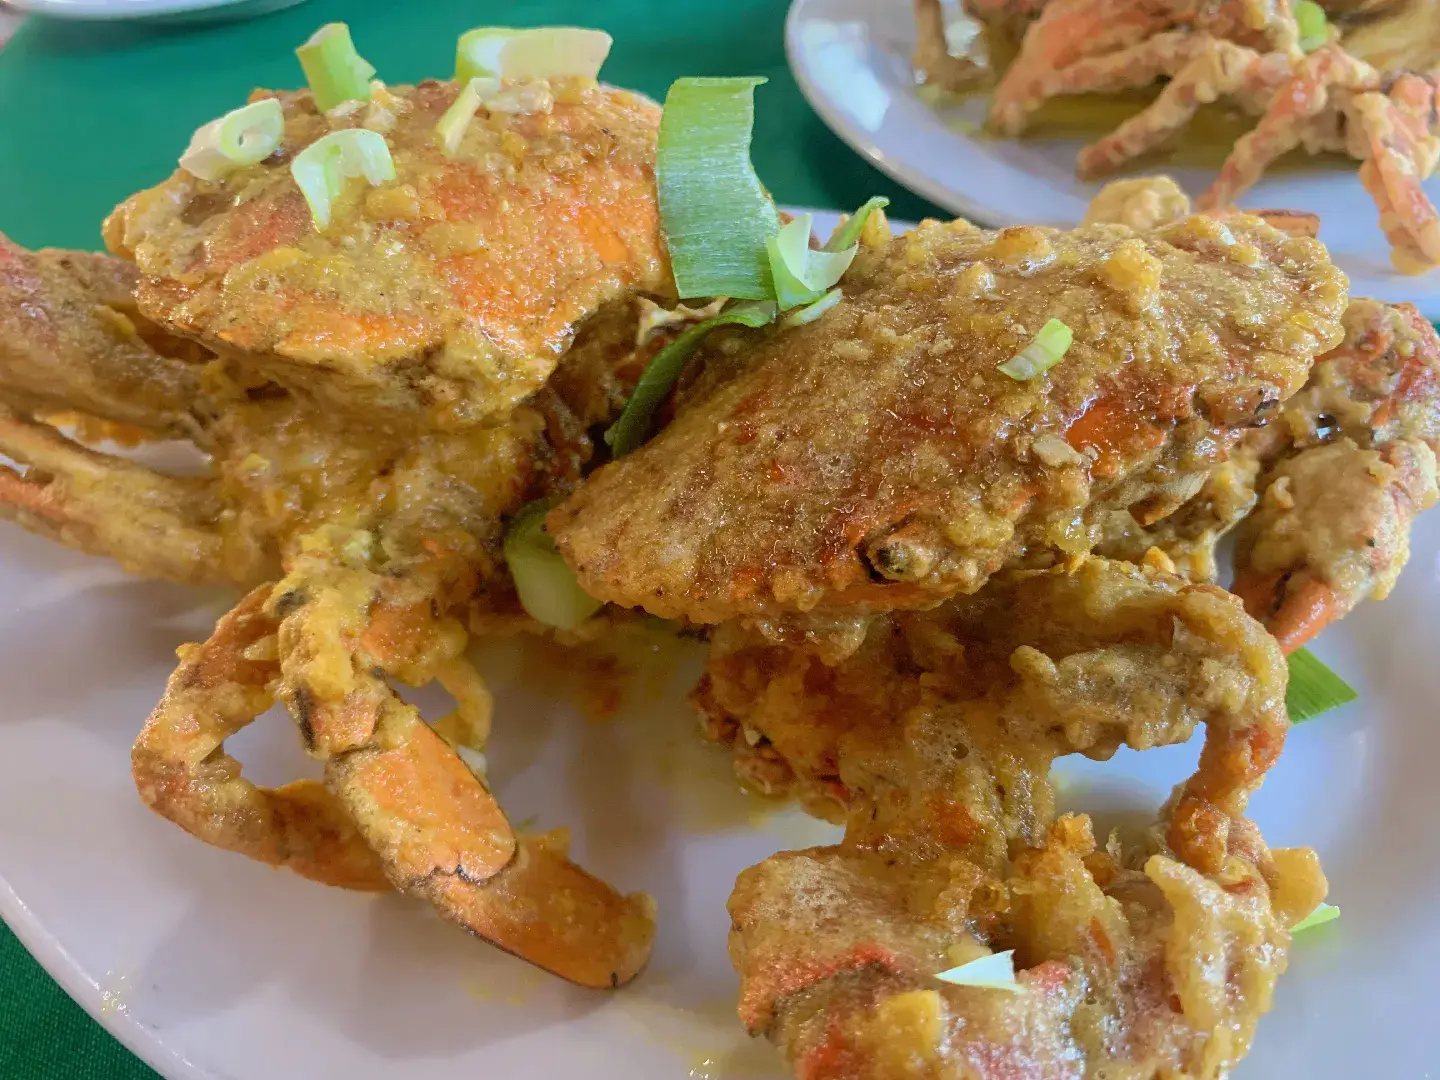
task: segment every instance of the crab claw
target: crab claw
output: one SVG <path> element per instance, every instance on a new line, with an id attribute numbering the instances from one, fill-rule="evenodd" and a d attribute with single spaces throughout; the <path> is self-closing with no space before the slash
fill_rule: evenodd
<path id="1" fill-rule="evenodd" d="M 257 787 L 241 775 L 240 764 L 224 752 L 224 742 L 273 704 L 269 683 L 278 672 L 274 657 L 274 623 L 263 614 L 269 586 L 254 590 L 220 620 L 210 638 L 202 644 L 185 646 L 162 700 L 147 721 L 132 750 L 132 772 L 142 800 L 154 810 L 201 840 L 327 884 L 374 891 L 389 888 L 379 863 L 336 798 L 315 781 L 299 781 L 274 790 Z"/>

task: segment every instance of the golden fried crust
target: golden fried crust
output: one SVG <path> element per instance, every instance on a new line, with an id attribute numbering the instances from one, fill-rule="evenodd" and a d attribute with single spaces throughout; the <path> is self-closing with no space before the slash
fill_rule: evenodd
<path id="1" fill-rule="evenodd" d="M 641 450 L 601 470 L 549 519 L 561 550 L 589 592 L 612 602 L 709 623 L 738 615 L 924 607 L 978 587 L 1000 566 L 1026 555 L 1033 561 L 1090 549 L 1100 513 L 1127 507 L 1141 520 L 1157 520 L 1185 501 L 1229 445 L 1303 384 L 1312 357 L 1339 341 L 1346 282 L 1315 240 L 1289 238 L 1255 218 L 1192 218 L 1143 235 L 1113 224 L 1067 232 L 1027 227 L 996 232 L 931 223 L 856 261 L 844 284 L 846 301 L 815 323 L 795 329 L 725 332 L 702 353 L 703 370 L 672 424 Z M 1018 383 L 997 370 L 1054 317 L 1074 329 L 1074 343 L 1063 361 L 1040 378 Z"/>
<path id="2" fill-rule="evenodd" d="M 182 359 L 156 353 L 145 337 L 148 328 L 125 311 L 132 302 L 136 276 L 132 267 L 110 257 L 86 253 L 53 251 L 28 252 L 0 234 L 0 393 L 8 404 L 29 413 L 75 409 L 96 418 L 135 425 L 153 432 L 188 434 L 198 386 L 196 369 Z"/>
<path id="3" fill-rule="evenodd" d="M 478 113 L 453 160 L 441 154 L 434 125 L 458 93 L 452 83 L 431 81 L 387 91 L 395 126 L 386 134 L 398 177 L 380 188 L 350 181 L 325 232 L 318 231 L 289 168 L 298 151 L 332 130 L 357 126 L 369 115 L 364 107 L 337 121 L 318 113 L 308 92 L 278 94 L 286 115 L 284 146 L 266 161 L 212 184 L 179 170 L 165 183 L 127 199 L 105 224 L 109 247 L 134 259 L 143 275 L 138 294 L 142 310 L 164 326 L 245 360 L 291 388 L 301 388 L 346 411 L 382 409 L 424 413 L 432 423 L 454 427 L 498 415 L 543 384 L 582 320 L 608 301 L 639 291 L 665 293 L 670 289 L 654 191 L 653 164 L 660 109 L 639 95 L 579 82 L 553 86 L 553 107 L 529 113 Z"/>

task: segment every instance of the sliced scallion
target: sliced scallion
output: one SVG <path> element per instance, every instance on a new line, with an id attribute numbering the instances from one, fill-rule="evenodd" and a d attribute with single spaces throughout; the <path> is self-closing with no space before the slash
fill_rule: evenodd
<path id="1" fill-rule="evenodd" d="M 348 26 L 343 23 L 332 23 L 321 27 L 296 52 L 318 109 L 324 113 L 346 101 L 368 101 L 372 92 L 370 81 L 376 69 L 359 55 L 353 44 Z"/>
<path id="2" fill-rule="evenodd" d="M 855 257 L 858 248 L 856 244 L 838 252 L 812 250 L 809 245 L 812 228 L 812 214 L 803 214 L 788 223 L 765 241 L 777 302 L 781 311 L 815 302 L 842 277 Z"/>
<path id="3" fill-rule="evenodd" d="M 819 299 L 790 313 L 781 322 L 782 327 L 793 327 L 807 324 L 818 319 L 826 312 L 840 303 L 843 298 L 842 289 L 836 288 L 831 290 Z"/>
<path id="4" fill-rule="evenodd" d="M 292 175 L 308 203 L 317 229 L 324 231 L 330 224 L 333 201 L 341 194 L 348 179 L 363 177 L 368 184 L 377 185 L 393 181 L 396 175 L 393 160 L 383 134 L 358 128 L 333 132 L 320 138 L 295 156 L 291 166 Z"/>
<path id="5" fill-rule="evenodd" d="M 1024 993 L 1025 987 L 1016 980 L 1013 959 L 1013 949 L 990 954 L 939 973 L 934 977 L 939 980 L 954 985 L 996 989 L 1014 993 Z"/>
<path id="6" fill-rule="evenodd" d="M 774 287 L 765 244 L 780 228 L 775 206 L 756 175 L 750 159 L 755 87 L 768 81 L 762 78 L 683 78 L 673 83 L 667 94 L 659 132 L 656 167 L 659 206 L 679 298 L 722 296 L 760 300 L 773 299 Z"/>
<path id="7" fill-rule="evenodd" d="M 499 79 L 492 76 L 477 76 L 466 83 L 460 93 L 438 122 L 436 126 L 436 138 L 446 156 L 453 157 L 483 99 L 498 90 L 500 85 Z"/>
<path id="8" fill-rule="evenodd" d="M 1286 703 L 1291 723 L 1300 723 L 1356 699 L 1359 695 L 1339 676 L 1304 647 L 1295 650 L 1288 657 L 1289 677 L 1286 694 Z"/>
<path id="9" fill-rule="evenodd" d="M 1336 906 L 1321 902 L 1314 910 L 1290 928 L 1292 935 L 1335 920 L 1340 917 L 1342 911 Z"/>
<path id="10" fill-rule="evenodd" d="M 619 417 L 604 434 L 605 441 L 617 458 L 638 448 L 648 436 L 654 415 L 683 369 L 686 361 L 704 336 L 716 327 L 724 325 L 741 325 L 754 328 L 770 324 L 776 316 L 776 305 L 770 301 L 741 302 L 717 315 L 688 327 L 651 360 Z"/>
<path id="11" fill-rule="evenodd" d="M 1073 334 L 1068 325 L 1057 319 L 1051 319 L 1042 328 L 1030 344 L 1014 357 L 998 366 L 1000 371 L 1011 378 L 1020 381 L 1032 379 L 1058 364 L 1072 344 Z"/>
<path id="12" fill-rule="evenodd" d="M 873 212 L 883 209 L 889 205 L 889 198 L 877 196 L 870 199 L 836 229 L 825 246 L 825 251 L 838 252 L 856 246 L 866 223 Z"/>
<path id="13" fill-rule="evenodd" d="M 526 612 L 542 624 L 561 629 L 574 629 L 600 609 L 602 602 L 585 593 L 557 550 L 552 537 L 544 529 L 545 517 L 559 500 L 552 498 L 532 502 L 523 506 L 507 526 L 503 542 L 503 553 L 513 578 L 520 601 Z"/>
<path id="14" fill-rule="evenodd" d="M 458 40 L 455 79 L 463 84 L 476 77 L 490 76 L 509 81 L 526 78 L 545 79 L 567 76 L 596 78 L 613 44 L 611 37 L 603 31 L 573 27 L 547 27 L 524 29 L 484 27 L 468 31 Z"/>
<path id="15" fill-rule="evenodd" d="M 1293 9 L 1299 35 L 1299 46 L 1304 53 L 1312 52 L 1326 43 L 1329 37 L 1329 26 L 1326 14 L 1323 8 L 1313 0 L 1298 0 Z"/>
<path id="16" fill-rule="evenodd" d="M 284 114 L 280 101 L 275 98 L 265 98 L 248 104 L 204 125 L 195 132 L 187 149 L 178 162 L 181 167 L 201 179 L 215 181 L 240 168 L 260 162 L 273 153 L 284 138 Z"/>

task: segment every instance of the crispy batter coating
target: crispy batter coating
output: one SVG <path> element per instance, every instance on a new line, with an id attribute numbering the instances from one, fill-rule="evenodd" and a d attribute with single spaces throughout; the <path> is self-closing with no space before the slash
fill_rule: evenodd
<path id="1" fill-rule="evenodd" d="M 228 356 L 243 356 L 252 370 L 342 410 L 420 415 L 431 425 L 458 426 L 501 415 L 543 384 L 584 319 L 608 303 L 637 291 L 664 294 L 670 289 L 654 191 L 653 167 L 659 108 L 639 95 L 575 80 L 542 92 L 531 112 L 481 113 L 470 126 L 455 158 L 446 158 L 435 141 L 435 124 L 458 93 L 453 83 L 429 81 L 385 92 L 396 181 L 373 189 L 353 180 L 338 201 L 330 227 L 320 233 L 288 168 L 297 152 L 329 131 L 376 121 L 361 109 L 337 120 L 318 113 L 308 91 L 278 93 L 286 118 L 284 145 L 270 158 L 214 184 L 178 170 L 167 182 L 129 198 L 106 223 L 107 244 L 139 265 L 139 307 L 161 324 Z"/>
<path id="2" fill-rule="evenodd" d="M 132 425 L 154 433 L 188 435 L 194 434 L 198 368 L 186 357 L 135 312 L 133 296 L 137 275 L 130 265 L 102 255 L 57 251 L 28 252 L 0 234 L 0 391 L 9 407 L 30 413 L 77 410 L 97 418 Z M 162 354 L 155 345 L 170 346 Z"/>
<path id="3" fill-rule="evenodd" d="M 1275 760 L 1284 738 L 1284 662 L 1273 640 L 1225 593 L 1122 564 L 1089 558 L 1074 569 L 998 577 L 977 596 L 953 600 L 930 613 L 896 613 L 871 629 L 889 639 L 885 659 L 858 652 L 825 684 L 799 649 L 762 644 L 710 667 L 750 704 L 741 721 L 788 756 L 793 734 L 808 726 L 829 733 L 831 768 L 849 791 L 846 840 L 838 846 L 782 853 L 743 873 L 731 898 L 731 956 L 741 976 L 741 1021 L 779 1046 L 799 1078 L 979 1077 L 1124 1075 L 1218 1078 L 1243 1057 L 1285 962 L 1289 927 L 1324 897 L 1325 884 L 1312 851 L 1271 853 L 1243 814 L 1246 799 Z M 1097 849 L 1088 818 L 1055 816 L 1047 772 L 1055 756 L 1076 751 L 1104 757 L 1121 742 L 1143 747 L 1184 740 L 1199 722 L 1208 728 L 1200 766 L 1163 809 L 1159 826 L 1146 837 Z M 934 973 L 1002 948 L 1015 950 L 1023 995 L 939 984 Z M 868 680 L 875 701 L 894 695 L 884 720 L 861 721 L 843 699 Z M 802 699 L 765 693 L 799 663 L 809 690 Z M 805 784 L 819 760 L 803 737 L 793 765 Z"/>
<path id="4" fill-rule="evenodd" d="M 845 281 L 845 301 L 815 323 L 795 329 L 725 332 L 711 340 L 673 422 L 644 448 L 598 471 L 549 519 L 559 547 L 590 593 L 615 603 L 702 622 L 809 612 L 811 617 L 929 606 L 954 593 L 973 591 L 1006 563 L 1085 552 L 1097 541 L 1099 517 L 1118 507 L 1154 521 L 1189 499 L 1226 448 L 1302 385 L 1312 357 L 1337 343 L 1345 284 L 1316 241 L 1288 238 L 1257 219 L 1194 217 L 1147 234 L 1105 224 L 1068 232 L 1030 227 L 988 233 L 961 223 L 925 225 L 876 252 L 861 252 Z M 1018 382 L 997 371 L 1053 317 L 1072 327 L 1076 339 L 1065 359 L 1040 378 Z"/>

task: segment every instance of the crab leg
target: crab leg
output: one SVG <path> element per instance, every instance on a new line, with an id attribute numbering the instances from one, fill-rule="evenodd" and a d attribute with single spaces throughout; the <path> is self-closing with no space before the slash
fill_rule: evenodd
<path id="1" fill-rule="evenodd" d="M 1276 90 L 1268 110 L 1253 130 L 1238 140 L 1213 183 L 1200 197 L 1197 204 L 1201 210 L 1212 210 L 1231 205 L 1239 196 L 1256 182 L 1269 164 L 1302 142 L 1309 124 L 1332 106 L 1333 96 L 1339 91 L 1377 86 L 1379 74 L 1367 64 L 1351 57 L 1337 45 L 1321 47 L 1299 63 L 1293 76 Z"/>
<path id="2" fill-rule="evenodd" d="M 646 961 L 654 933 L 653 901 L 643 894 L 623 896 L 566 859 L 563 834 L 517 839 L 496 800 L 441 736 L 391 690 L 389 674 L 416 685 L 450 664 L 463 651 L 467 636 L 457 620 L 447 615 L 473 588 L 473 574 L 441 557 L 388 575 L 307 555 L 275 590 L 270 609 L 281 622 L 278 639 L 283 675 L 282 696 L 299 726 L 309 752 L 325 763 L 326 785 L 349 811 L 397 890 L 431 901 L 443 916 L 498 946 L 577 984 L 608 989 L 632 980 Z"/>
<path id="3" fill-rule="evenodd" d="M 1393 246 L 1398 268 L 1417 273 L 1440 263 L 1440 216 L 1420 185 L 1433 171 L 1440 153 L 1440 139 L 1437 135 L 1436 88 L 1431 80 L 1412 74 L 1401 75 L 1388 94 L 1368 93 L 1354 97 L 1347 111 L 1362 138 L 1365 160 L 1360 169 L 1360 179 L 1380 209 L 1381 225 Z"/>
<path id="4" fill-rule="evenodd" d="M 1289 71 L 1289 59 L 1282 53 L 1262 54 L 1222 40 L 1176 35 L 1192 45 L 1179 55 L 1194 54 L 1177 71 L 1154 102 L 1140 113 L 1124 122 L 1113 132 L 1080 152 L 1077 164 L 1081 177 L 1092 178 L 1112 171 L 1128 160 L 1156 147 L 1190 121 L 1200 105 L 1215 101 L 1224 96 L 1238 96 L 1244 105 L 1258 112 L 1275 88 L 1286 79 Z M 1144 84 L 1153 81 L 1154 75 L 1142 71 Z"/>
<path id="5" fill-rule="evenodd" d="M 300 781 L 272 790 L 257 787 L 241 775 L 240 764 L 224 752 L 224 742 L 272 705 L 271 682 L 279 671 L 273 655 L 275 625 L 263 612 L 271 587 L 262 585 L 222 618 L 206 643 L 182 647 L 180 665 L 171 676 L 164 697 L 148 719 L 132 750 L 132 771 L 141 797 L 151 808 L 201 840 L 295 872 L 325 884 L 377 891 L 389 887 L 376 858 L 365 844 L 340 802 L 316 781 Z"/>
<path id="6" fill-rule="evenodd" d="M 222 536 L 212 524 L 218 512 L 214 487 L 207 479 L 173 477 L 75 444 L 48 426 L 28 421 L 0 405 L 0 454 L 29 467 L 23 472 L 0 463 L 0 515 L 48 538 L 89 553 L 110 556 L 131 573 L 197 584 L 247 585 L 253 582 L 258 568 L 226 560 Z"/>

